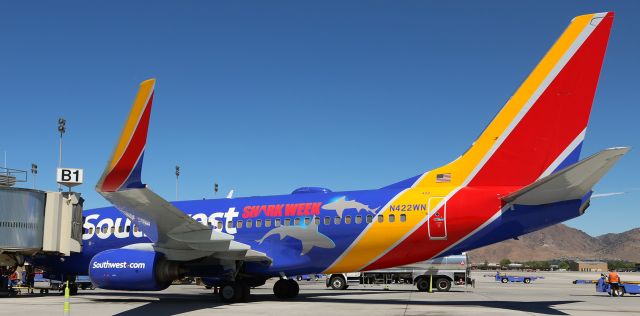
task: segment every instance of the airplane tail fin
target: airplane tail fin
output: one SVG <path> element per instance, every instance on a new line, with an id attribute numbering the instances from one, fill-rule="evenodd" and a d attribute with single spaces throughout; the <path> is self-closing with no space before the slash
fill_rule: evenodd
<path id="1" fill-rule="evenodd" d="M 467 152 L 451 163 L 422 175 L 413 182 L 412 186 L 432 185 L 453 186 L 495 185 L 524 186 L 578 161 L 613 20 L 614 13 L 606 12 L 579 16 L 573 19 L 568 27 Z"/>
<path id="2" fill-rule="evenodd" d="M 114 150 L 101 178 L 95 187 L 98 192 L 116 192 L 124 189 L 139 188 L 145 187 L 141 180 L 141 171 L 153 98 L 154 94 L 155 79 L 150 79 L 142 82 L 124 127 Z"/>

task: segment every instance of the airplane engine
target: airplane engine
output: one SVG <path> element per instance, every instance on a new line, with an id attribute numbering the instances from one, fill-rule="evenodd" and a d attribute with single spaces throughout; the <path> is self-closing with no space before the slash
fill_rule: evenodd
<path id="1" fill-rule="evenodd" d="M 89 269 L 89 276 L 92 282 L 95 286 L 103 289 L 120 290 L 159 291 L 165 289 L 176 279 L 180 277 L 180 269 L 178 263 L 167 261 L 162 254 L 157 252 L 128 249 L 109 249 L 101 252 L 95 255 L 90 262 Z"/>

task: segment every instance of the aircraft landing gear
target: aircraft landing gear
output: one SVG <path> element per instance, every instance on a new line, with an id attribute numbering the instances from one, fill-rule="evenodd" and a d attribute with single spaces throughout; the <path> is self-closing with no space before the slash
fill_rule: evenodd
<path id="1" fill-rule="evenodd" d="M 273 290 L 276 297 L 280 299 L 291 299 L 297 297 L 299 290 L 299 285 L 295 280 L 291 279 L 279 279 L 274 285 Z"/>
<path id="2" fill-rule="evenodd" d="M 235 282 L 229 282 L 221 286 L 219 291 L 219 295 L 222 301 L 226 303 L 247 302 L 249 298 L 250 294 L 250 288 L 247 283 L 240 281 Z"/>

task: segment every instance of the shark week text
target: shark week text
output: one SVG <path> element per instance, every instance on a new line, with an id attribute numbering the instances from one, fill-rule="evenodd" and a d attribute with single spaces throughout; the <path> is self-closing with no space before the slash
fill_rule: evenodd
<path id="1" fill-rule="evenodd" d="M 322 202 L 313 202 L 309 203 L 278 204 L 246 206 L 243 209 L 242 218 L 253 218 L 259 216 L 261 213 L 268 217 L 295 216 L 310 216 L 319 215 Z"/>

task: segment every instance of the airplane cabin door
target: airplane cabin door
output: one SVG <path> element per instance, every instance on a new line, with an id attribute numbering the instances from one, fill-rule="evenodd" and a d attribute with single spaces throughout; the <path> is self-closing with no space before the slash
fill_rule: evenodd
<path id="1" fill-rule="evenodd" d="M 429 200 L 429 205 L 428 234 L 430 240 L 447 240 L 446 214 L 447 207 L 446 204 L 445 197 L 430 197 Z M 443 205 L 437 206 L 444 201 Z"/>

